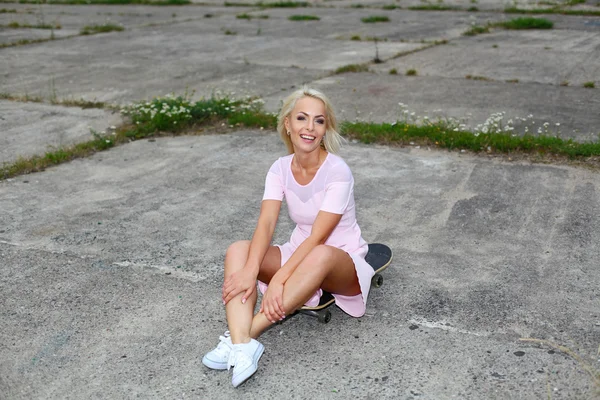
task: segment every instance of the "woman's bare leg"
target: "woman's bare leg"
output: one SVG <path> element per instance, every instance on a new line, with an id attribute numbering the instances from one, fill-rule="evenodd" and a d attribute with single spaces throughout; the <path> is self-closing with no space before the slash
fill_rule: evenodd
<path id="1" fill-rule="evenodd" d="M 316 291 L 320 288 L 329 292 L 350 296 L 357 295 L 361 292 L 354 264 L 350 256 L 345 252 L 335 247 L 320 245 L 315 248 L 299 265 L 284 285 L 283 296 L 283 305 L 286 315 L 290 315 L 312 297 Z M 259 313 L 254 316 L 250 331 L 250 336 L 255 339 L 272 324 L 263 313 Z"/>
<path id="2" fill-rule="evenodd" d="M 228 325 L 231 337 L 232 343 L 247 343 L 251 340 L 250 332 L 253 319 L 253 314 L 257 299 L 257 290 L 243 303 L 241 301 L 243 294 L 242 292 L 228 302 L 226 306 L 226 312 Z M 250 245 L 250 241 L 239 241 L 234 243 L 228 248 L 225 259 L 225 279 L 245 266 L 248 256 Z M 267 252 L 261 266 L 261 272 L 273 270 L 271 277 L 280 267 L 280 252 L 277 247 L 271 246 Z"/>

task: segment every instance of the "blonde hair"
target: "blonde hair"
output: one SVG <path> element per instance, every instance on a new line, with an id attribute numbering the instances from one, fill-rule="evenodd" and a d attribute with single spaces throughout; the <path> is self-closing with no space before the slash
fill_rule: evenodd
<path id="1" fill-rule="evenodd" d="M 289 117 L 295 106 L 297 101 L 305 97 L 310 97 L 322 101 L 325 107 L 326 115 L 326 132 L 321 144 L 327 152 L 337 154 L 339 151 L 344 140 L 338 131 L 338 127 L 336 117 L 332 106 L 328 98 L 320 91 L 304 86 L 301 89 L 297 90 L 288 96 L 284 101 L 278 116 L 277 130 L 286 146 L 289 154 L 294 154 L 292 142 L 287 132 L 285 125 L 285 119 Z"/>

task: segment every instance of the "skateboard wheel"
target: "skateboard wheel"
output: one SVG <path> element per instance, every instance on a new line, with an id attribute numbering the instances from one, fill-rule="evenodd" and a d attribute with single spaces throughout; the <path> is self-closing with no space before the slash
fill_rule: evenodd
<path id="1" fill-rule="evenodd" d="M 329 323 L 331 319 L 331 312 L 328 310 L 323 311 L 318 313 L 318 321 L 325 324 Z"/>
<path id="2" fill-rule="evenodd" d="M 383 276 L 382 276 L 379 274 L 375 274 L 372 278 L 371 285 L 377 288 L 381 287 L 383 283 Z"/>

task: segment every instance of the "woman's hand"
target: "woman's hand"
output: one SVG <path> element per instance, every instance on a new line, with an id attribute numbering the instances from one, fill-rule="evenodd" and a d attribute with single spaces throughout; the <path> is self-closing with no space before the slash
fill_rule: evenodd
<path id="1" fill-rule="evenodd" d="M 222 292 L 223 303 L 226 304 L 232 299 L 241 293 L 244 293 L 241 300 L 243 304 L 252 294 L 256 289 L 256 276 L 250 269 L 246 267 L 229 276 L 224 282 Z"/>
<path id="2" fill-rule="evenodd" d="M 267 290 L 264 295 L 262 301 L 260 311 L 264 313 L 266 317 L 270 322 L 274 323 L 285 318 L 285 312 L 283 306 L 283 283 L 281 282 L 274 276 L 269 283 Z"/>

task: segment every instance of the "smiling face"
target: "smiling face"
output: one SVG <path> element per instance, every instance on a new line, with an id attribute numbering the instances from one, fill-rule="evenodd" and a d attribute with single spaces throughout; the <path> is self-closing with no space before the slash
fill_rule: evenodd
<path id="1" fill-rule="evenodd" d="M 290 138 L 292 142 L 295 153 L 311 153 L 315 151 L 319 151 L 322 139 L 326 132 L 326 109 L 324 104 L 321 100 L 310 97 L 303 97 L 296 102 L 295 106 L 289 115 L 285 118 L 285 126 L 287 131 L 290 132 Z"/>

